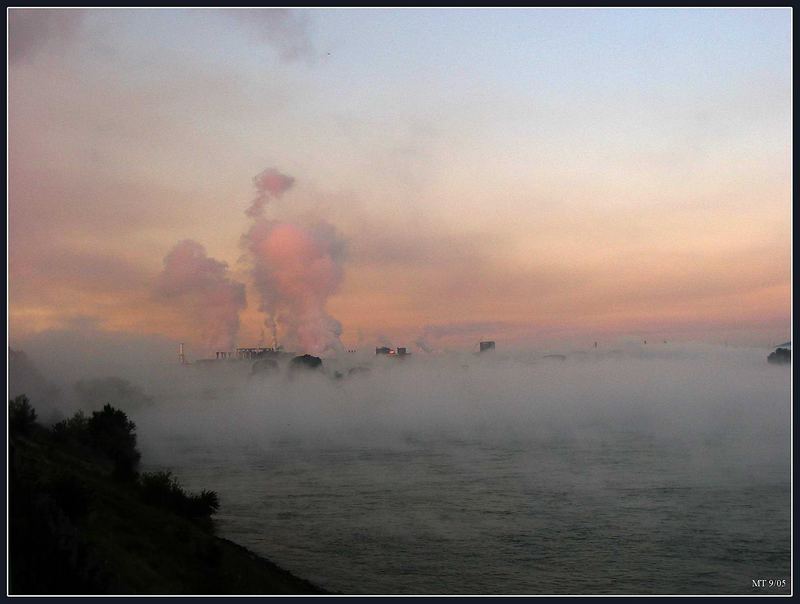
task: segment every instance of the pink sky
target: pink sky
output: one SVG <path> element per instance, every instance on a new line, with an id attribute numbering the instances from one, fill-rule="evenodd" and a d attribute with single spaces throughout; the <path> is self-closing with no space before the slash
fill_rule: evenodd
<path id="1" fill-rule="evenodd" d="M 483 337 L 521 345 L 568 341 L 581 345 L 625 335 L 738 342 L 768 346 L 789 339 L 791 308 L 791 72 L 790 13 L 779 11 L 630 15 L 608 22 L 625 30 L 617 34 L 598 25 L 606 16 L 525 12 L 513 19 L 491 12 L 456 19 L 456 14 L 411 12 L 392 20 L 388 11 L 244 13 L 160 11 L 12 12 L 9 33 L 9 320 L 12 345 L 42 331 L 70 328 L 84 320 L 111 331 L 159 335 L 201 345 L 197 314 L 156 295 L 164 258 L 180 240 L 199 241 L 210 258 L 228 264 L 227 278 L 246 287 L 247 305 L 240 315 L 238 345 L 256 345 L 267 327 L 243 238 L 253 220 L 244 213 L 257 194 L 252 179 L 270 167 L 295 180 L 264 206 L 267 218 L 304 228 L 329 227 L 337 276 L 324 290 L 323 311 L 341 324 L 341 341 L 348 347 L 429 342 L 436 347 L 471 347 Z M 461 55 L 454 50 L 491 21 L 490 34 L 514 44 L 481 37 Z M 544 19 L 555 32 L 548 43 L 532 34 Z M 421 32 L 415 45 L 399 34 L 407 28 Z M 659 49 L 648 45 L 647 27 L 659 34 Z M 396 41 L 390 53 L 380 40 Z"/>

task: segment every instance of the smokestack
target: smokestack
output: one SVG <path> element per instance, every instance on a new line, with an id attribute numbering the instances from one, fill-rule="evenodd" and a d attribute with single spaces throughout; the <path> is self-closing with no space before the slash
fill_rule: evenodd
<path id="1" fill-rule="evenodd" d="M 180 343 L 179 348 L 179 361 L 181 365 L 186 365 L 186 363 L 184 351 L 184 343 Z"/>

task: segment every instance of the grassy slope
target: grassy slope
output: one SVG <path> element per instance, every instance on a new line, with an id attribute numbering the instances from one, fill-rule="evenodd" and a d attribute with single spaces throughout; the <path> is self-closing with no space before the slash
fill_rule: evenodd
<path id="1" fill-rule="evenodd" d="M 203 526 L 164 510 L 143 503 L 133 485 L 112 480 L 103 462 L 54 443 L 45 432 L 37 429 L 29 435 L 12 439 L 10 565 L 12 594 L 75 593 L 148 594 L 294 594 L 325 593 L 319 589 L 232 542 L 214 536 Z M 86 505 L 71 510 L 68 502 L 75 498 L 60 495 L 55 484 L 77 485 L 85 495 Z"/>

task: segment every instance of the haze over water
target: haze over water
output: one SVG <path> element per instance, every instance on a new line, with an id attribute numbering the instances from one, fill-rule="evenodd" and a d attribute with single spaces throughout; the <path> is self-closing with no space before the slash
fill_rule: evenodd
<path id="1" fill-rule="evenodd" d="M 788 579 L 790 555 L 790 371 L 766 364 L 761 350 L 661 345 L 607 353 L 572 354 L 563 362 L 532 355 L 521 358 L 474 356 L 379 360 L 371 372 L 337 380 L 322 376 L 258 379 L 191 372 L 176 390 L 157 395 L 165 403 L 136 416 L 147 465 L 172 468 L 189 487 L 218 489 L 224 505 L 218 521 L 221 534 L 332 590 L 348 593 L 753 593 L 752 578 Z"/>

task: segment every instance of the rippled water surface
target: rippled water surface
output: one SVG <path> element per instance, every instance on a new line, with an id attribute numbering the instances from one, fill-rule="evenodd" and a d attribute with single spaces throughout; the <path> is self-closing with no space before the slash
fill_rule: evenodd
<path id="1" fill-rule="evenodd" d="M 217 489 L 222 501 L 218 532 L 331 591 L 368 594 L 683 593 L 788 593 L 784 590 L 753 588 L 753 579 L 790 580 L 790 494 L 788 448 L 788 377 L 761 373 L 766 394 L 754 404 L 781 418 L 766 420 L 749 406 L 729 402 L 737 385 L 719 386 L 719 398 L 704 397 L 703 426 L 688 412 L 695 404 L 674 406 L 689 419 L 675 423 L 669 411 L 648 417 L 606 403 L 603 413 L 580 414 L 575 406 L 564 412 L 570 430 L 552 429 L 561 404 L 550 405 L 544 429 L 520 419 L 513 428 L 483 413 L 479 422 L 453 425 L 419 411 L 419 425 L 407 417 L 392 431 L 392 421 L 359 425 L 362 437 L 330 438 L 323 426 L 301 436 L 285 429 L 259 439 L 260 424 L 238 438 L 215 441 L 212 432 L 201 438 L 187 430 L 162 431 L 159 448 L 143 442 L 151 467 L 171 467 L 187 487 Z M 688 386 L 702 391 L 702 375 Z M 505 419 L 528 417 L 516 410 Z M 626 414 L 640 418 L 626 426 Z M 753 385 L 744 398 L 758 391 L 759 383 Z"/>

